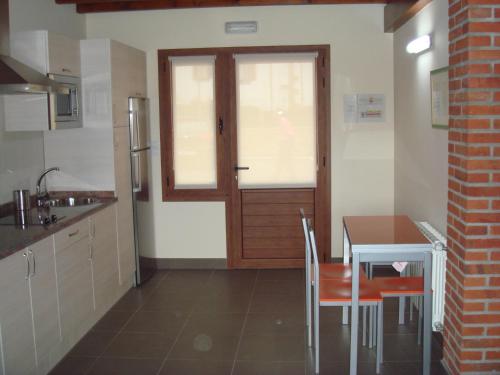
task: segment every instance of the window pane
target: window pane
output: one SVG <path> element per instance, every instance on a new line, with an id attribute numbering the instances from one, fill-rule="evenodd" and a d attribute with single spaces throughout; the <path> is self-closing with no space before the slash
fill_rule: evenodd
<path id="1" fill-rule="evenodd" d="M 175 189 L 183 189 L 187 188 L 196 189 L 217 188 L 215 108 L 215 87 L 214 83 L 215 61 L 213 56 L 201 56 L 199 57 L 183 57 L 171 59 L 172 75 L 173 141 L 173 162 L 175 178 Z"/>
<path id="2" fill-rule="evenodd" d="M 317 166 L 316 135 L 315 54 L 272 54 L 270 55 L 236 55 L 237 69 L 237 105 L 238 165 L 251 168 L 238 173 L 239 188 L 315 187 Z"/>

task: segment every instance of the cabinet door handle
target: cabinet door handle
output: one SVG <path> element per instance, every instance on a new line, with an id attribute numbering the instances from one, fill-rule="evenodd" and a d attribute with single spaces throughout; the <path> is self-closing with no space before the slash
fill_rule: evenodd
<path id="1" fill-rule="evenodd" d="M 92 260 L 93 258 L 93 245 L 91 244 L 89 244 L 89 260 Z"/>
<path id="2" fill-rule="evenodd" d="M 36 258 L 34 254 L 30 249 L 28 252 L 29 257 L 30 255 L 33 261 L 32 273 L 31 273 L 30 277 L 35 276 L 36 272 Z"/>
<path id="3" fill-rule="evenodd" d="M 26 253 L 23 253 L 23 255 L 26 259 L 27 266 L 27 270 L 26 274 L 25 279 L 28 280 L 30 276 L 30 264 L 29 257 L 28 253 L 24 252 Z"/>
<path id="4" fill-rule="evenodd" d="M 62 68 L 62 72 L 71 73 L 71 70 L 66 68 Z"/>
<path id="5" fill-rule="evenodd" d="M 68 234 L 68 237 L 72 237 L 78 234 L 79 233 L 79 229 L 77 229 L 77 230 L 73 232 Z"/>

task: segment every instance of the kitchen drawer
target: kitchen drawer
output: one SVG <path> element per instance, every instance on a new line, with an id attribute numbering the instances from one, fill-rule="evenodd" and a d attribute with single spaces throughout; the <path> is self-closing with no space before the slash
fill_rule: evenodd
<path id="1" fill-rule="evenodd" d="M 81 239 L 89 235 L 89 231 L 88 220 L 84 219 L 54 234 L 54 236 L 56 253 L 64 249 L 72 244 L 77 242 Z"/>

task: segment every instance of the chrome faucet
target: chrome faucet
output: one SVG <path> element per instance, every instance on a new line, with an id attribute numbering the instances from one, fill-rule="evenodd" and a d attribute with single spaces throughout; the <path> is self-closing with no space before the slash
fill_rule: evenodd
<path id="1" fill-rule="evenodd" d="M 47 169 L 42 172 L 37 181 L 36 190 L 36 197 L 37 207 L 41 207 L 44 203 L 49 197 L 47 190 L 45 190 L 42 194 L 41 188 L 41 184 L 44 177 L 50 172 L 54 171 L 58 171 L 61 169 L 58 167 L 53 167 L 48 169 Z"/>

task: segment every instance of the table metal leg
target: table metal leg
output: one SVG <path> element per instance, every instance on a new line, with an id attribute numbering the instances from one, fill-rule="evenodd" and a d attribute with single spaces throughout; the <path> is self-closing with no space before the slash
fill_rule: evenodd
<path id="1" fill-rule="evenodd" d="M 349 307 L 345 306 L 343 307 L 342 308 L 342 324 L 344 325 L 348 325 L 349 323 Z"/>
<path id="2" fill-rule="evenodd" d="M 363 328 L 362 337 L 362 345 L 365 346 L 367 345 L 367 329 L 371 329 L 371 326 L 367 326 L 367 306 L 363 306 L 363 318 L 362 316 L 363 321 L 363 325 L 362 330 Z"/>
<path id="3" fill-rule="evenodd" d="M 405 309 L 406 297 L 399 297 L 399 325 L 404 325 L 405 323 Z"/>
<path id="4" fill-rule="evenodd" d="M 424 256 L 424 301 L 423 312 L 424 316 L 423 323 L 423 375 L 430 375 L 431 353 L 432 317 L 432 292 L 431 288 L 432 284 L 432 252 L 426 252 Z"/>
<path id="5" fill-rule="evenodd" d="M 373 328 L 374 320 L 373 307 L 371 306 L 369 306 L 369 325 L 370 323 L 369 329 L 369 333 L 368 346 L 370 349 L 373 348 L 374 344 L 373 343 Z"/>
<path id="6" fill-rule="evenodd" d="M 357 362 L 358 340 L 358 326 L 359 304 L 359 254 L 355 253 L 353 254 L 352 275 L 352 285 L 351 328 L 351 334 L 350 357 L 350 375 L 357 375 Z"/>
<path id="7" fill-rule="evenodd" d="M 378 326 L 377 339 L 377 358 L 376 373 L 378 374 L 380 371 L 380 366 L 382 362 L 383 364 L 383 302 L 378 303 L 378 309 L 377 313 L 378 321 L 377 328 Z"/>
<path id="8" fill-rule="evenodd" d="M 372 321 L 372 347 L 376 346 L 376 331 L 377 323 L 376 325 L 377 317 L 377 311 L 374 305 L 372 308 L 373 312 Z"/>

